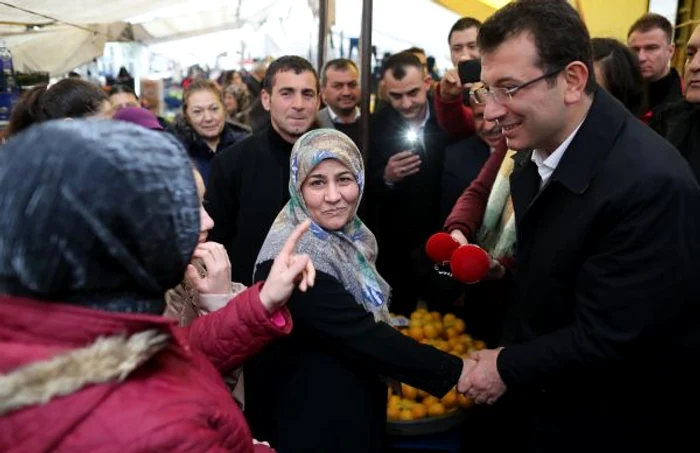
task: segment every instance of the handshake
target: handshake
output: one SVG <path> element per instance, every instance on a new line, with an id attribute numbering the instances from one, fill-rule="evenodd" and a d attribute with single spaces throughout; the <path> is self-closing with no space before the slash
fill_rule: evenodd
<path id="1" fill-rule="evenodd" d="M 506 386 L 501 378 L 497 368 L 497 359 L 503 347 L 495 349 L 486 349 L 473 352 L 469 358 L 463 359 L 463 367 L 461 375 L 457 385 L 457 391 L 465 395 L 471 399 L 477 404 L 493 404 L 506 392 Z"/>

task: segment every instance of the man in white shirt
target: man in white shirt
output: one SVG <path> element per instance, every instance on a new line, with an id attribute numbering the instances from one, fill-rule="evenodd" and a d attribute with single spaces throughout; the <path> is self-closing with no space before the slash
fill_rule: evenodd
<path id="1" fill-rule="evenodd" d="M 589 35 L 580 16 L 566 1 L 522 0 L 507 4 L 484 23 L 478 37 L 485 88 L 474 93 L 485 106 L 485 118 L 499 123 L 510 148 L 518 151 L 510 180 L 517 232 L 515 287 L 505 320 L 502 347 L 473 353 L 474 367 L 458 388 L 479 403 L 494 403 L 505 395 L 522 413 L 518 419 L 533 442 L 522 446 L 539 452 L 682 451 L 682 442 L 690 441 L 692 417 L 682 415 L 700 404 L 700 391 L 693 378 L 700 356 L 700 284 L 700 190 L 684 160 L 668 143 L 636 119 L 595 83 Z"/>
<path id="2" fill-rule="evenodd" d="M 317 115 L 318 126 L 325 128 L 333 128 L 339 130 L 347 135 L 359 146 L 361 145 L 361 125 L 359 121 L 360 113 L 359 106 L 361 91 L 359 81 L 359 72 L 357 66 L 352 60 L 340 58 L 328 61 L 321 72 L 321 96 L 326 107 L 320 110 Z"/>

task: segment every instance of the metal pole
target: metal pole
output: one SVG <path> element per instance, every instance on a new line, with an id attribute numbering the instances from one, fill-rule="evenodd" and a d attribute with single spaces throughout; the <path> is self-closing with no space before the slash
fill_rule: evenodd
<path id="1" fill-rule="evenodd" d="M 373 4 L 372 0 L 363 0 L 360 48 L 360 60 L 361 104 L 360 103 L 361 114 L 360 118 L 362 135 L 361 136 L 361 150 L 366 166 L 368 161 L 369 139 L 371 79 L 372 75 L 371 69 L 372 49 L 372 8 Z"/>
<path id="2" fill-rule="evenodd" d="M 328 0 L 319 0 L 319 27 L 318 44 L 317 67 L 319 74 L 322 69 L 325 61 L 326 47 L 326 40 L 328 32 L 327 26 L 328 24 Z"/>

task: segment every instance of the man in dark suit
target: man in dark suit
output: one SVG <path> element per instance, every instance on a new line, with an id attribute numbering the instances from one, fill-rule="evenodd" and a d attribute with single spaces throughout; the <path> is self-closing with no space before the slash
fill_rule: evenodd
<path id="1" fill-rule="evenodd" d="M 442 229 L 439 215 L 440 185 L 445 147 L 450 141 L 449 136 L 438 126 L 434 112 L 429 80 L 419 59 L 409 51 L 392 55 L 382 67 L 382 80 L 385 85 L 390 105 L 374 114 L 371 122 L 368 167 L 368 183 L 367 222 L 377 237 L 380 252 L 377 263 L 378 270 L 392 287 L 392 312 L 408 315 L 414 310 L 420 293 L 424 293 L 431 267 L 423 250 L 430 235 Z"/>
<path id="2" fill-rule="evenodd" d="M 694 369 L 700 360 L 700 190 L 686 162 L 669 144 L 633 117 L 605 91 L 595 87 L 589 36 L 582 19 L 566 1 L 522 0 L 506 5 L 483 24 L 478 39 L 482 57 L 482 81 L 488 86 L 475 93 L 485 105 L 485 117 L 499 123 L 511 149 L 519 150 L 510 183 L 518 230 L 516 285 L 504 328 L 503 347 L 474 354 L 475 363 L 467 379 L 459 388 L 480 403 L 493 403 L 503 395 L 522 410 L 521 422 L 532 425 L 521 445 L 539 452 L 591 452 L 686 451 L 680 444 L 691 439 L 697 418 L 682 412 L 695 411 L 700 398 Z"/>

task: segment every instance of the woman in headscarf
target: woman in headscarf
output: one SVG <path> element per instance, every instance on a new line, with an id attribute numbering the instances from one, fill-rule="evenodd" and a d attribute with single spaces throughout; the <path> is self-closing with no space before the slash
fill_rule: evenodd
<path id="1" fill-rule="evenodd" d="M 245 85 L 238 85 L 230 84 L 224 88 L 224 102 L 227 114 L 227 120 L 233 124 L 250 128 L 250 119 L 249 117 L 251 106 L 250 96 Z"/>
<path id="2" fill-rule="evenodd" d="M 377 247 L 374 236 L 356 215 L 365 184 L 364 168 L 360 152 L 349 137 L 334 129 L 319 129 L 305 134 L 297 140 L 291 155 L 290 200 L 277 217 L 257 258 L 255 280 L 260 281 L 268 277 L 275 255 L 281 250 L 284 237 L 305 221 L 311 220 L 310 233 L 300 240 L 299 249 L 310 255 L 317 272 L 315 287 L 303 294 L 294 292 L 288 305 L 295 320 L 295 330 L 288 338 L 270 345 L 246 364 L 246 416 L 257 439 L 268 441 L 281 452 L 382 452 L 386 420 L 387 382 L 382 377 L 392 378 L 441 397 L 455 386 L 468 362 L 403 335 L 388 324 L 390 287 L 375 269 Z"/>
<path id="3" fill-rule="evenodd" d="M 290 332 L 292 322 L 284 305 L 298 281 L 303 290 L 314 280 L 309 258 L 294 254 L 293 246 L 307 224 L 294 231 L 265 283 L 251 287 L 218 311 L 196 319 L 187 329 L 160 315 L 165 307 L 164 292 L 180 283 L 190 263 L 205 219 L 197 194 L 192 168 L 184 150 L 173 137 L 123 122 L 75 121 L 49 121 L 9 140 L 0 156 L 0 349 L 0 452 L 61 452 L 96 451 L 121 453 L 147 451 L 189 452 L 202 451 L 257 452 L 244 419 L 219 375 L 239 366 L 271 340 Z"/>

